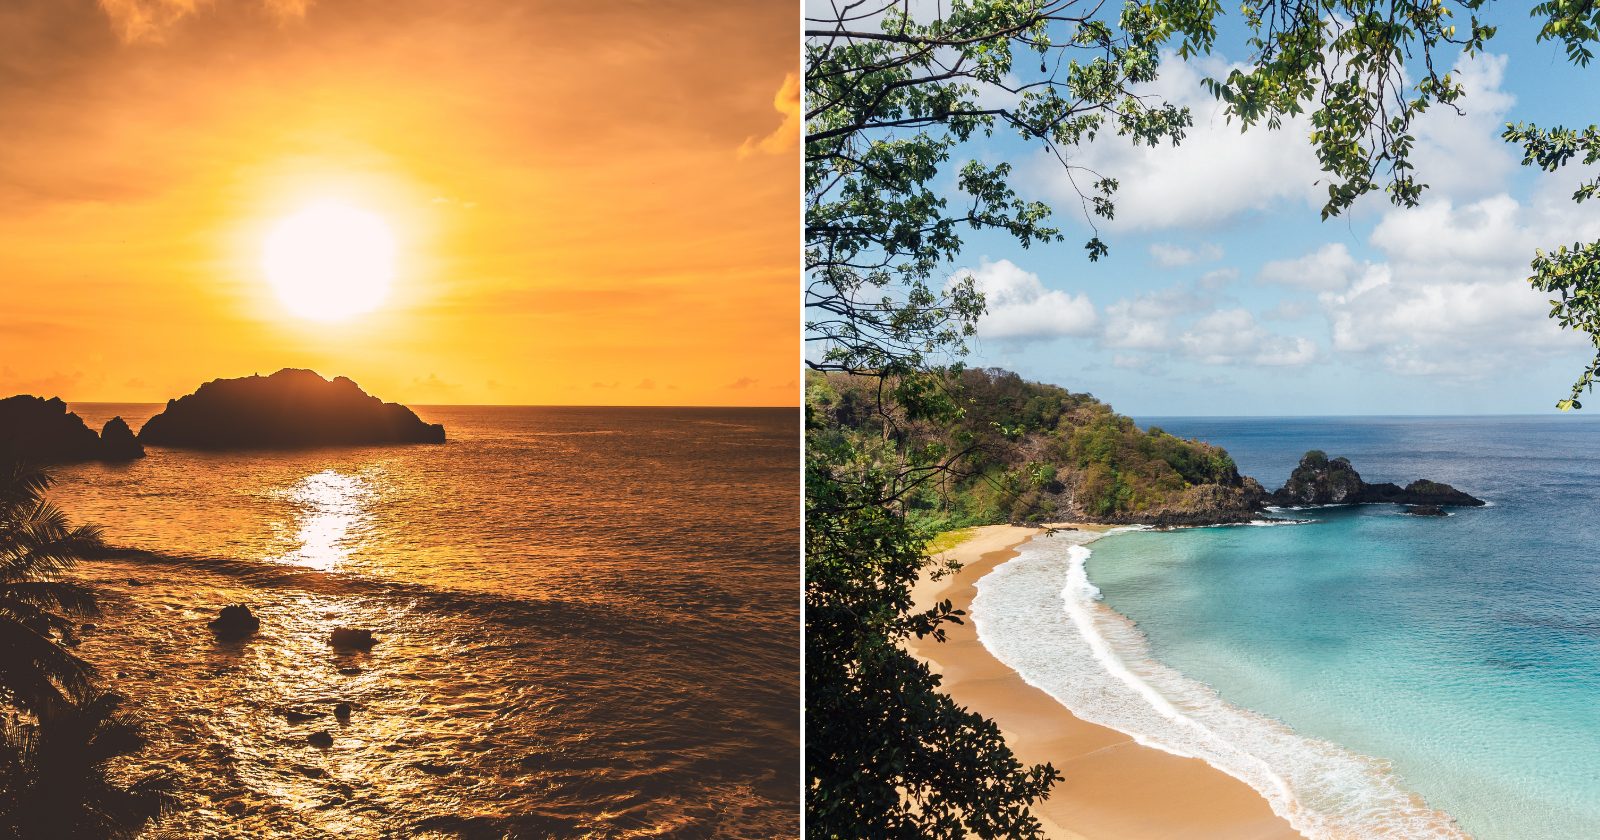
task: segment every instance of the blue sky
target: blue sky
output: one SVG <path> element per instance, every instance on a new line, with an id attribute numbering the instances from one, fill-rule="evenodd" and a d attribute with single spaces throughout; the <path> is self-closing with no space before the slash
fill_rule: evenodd
<path id="1" fill-rule="evenodd" d="M 1011 137 L 964 145 L 962 156 L 1013 162 L 1020 192 L 1056 206 L 1066 241 L 1025 250 L 999 234 L 971 234 L 954 269 L 975 275 L 991 303 L 967 363 L 1008 368 L 1035 379 L 1095 394 L 1128 415 L 1443 414 L 1551 412 L 1593 350 L 1585 335 L 1562 332 L 1545 317 L 1548 305 L 1525 281 L 1534 248 L 1600 239 L 1600 202 L 1574 206 L 1568 198 L 1582 175 L 1575 169 L 1549 175 L 1521 168 L 1519 151 L 1498 139 L 1507 120 L 1587 126 L 1600 114 L 1600 68 L 1573 69 L 1555 45 L 1534 43 L 1536 27 L 1508 4 L 1496 12 L 1506 19 L 1486 55 L 1456 65 L 1468 89 L 1461 116 L 1437 107 L 1417 128 L 1419 177 L 1431 186 L 1419 208 L 1394 209 L 1381 194 L 1365 198 L 1346 216 L 1322 223 L 1318 216 L 1325 188 L 1307 140 L 1308 121 L 1289 122 L 1282 131 L 1239 133 L 1199 85 L 1200 78 L 1224 72 L 1237 38 L 1225 35 L 1218 54 L 1186 64 L 1169 57 L 1155 91 L 1192 109 L 1195 125 L 1181 148 L 1139 149 L 1114 136 L 1077 151 L 1076 161 L 1121 180 L 1116 222 L 1101 226 L 1112 255 L 1094 265 L 1082 255 L 1088 232 L 1059 164 Z"/>

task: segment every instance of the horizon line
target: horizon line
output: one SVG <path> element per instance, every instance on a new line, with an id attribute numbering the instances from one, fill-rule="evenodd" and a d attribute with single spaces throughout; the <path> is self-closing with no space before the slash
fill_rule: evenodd
<path id="1" fill-rule="evenodd" d="M 1544 411 L 1453 413 L 1382 413 L 1360 414 L 1179 414 L 1129 413 L 1125 415 L 1133 419 L 1194 419 L 1217 420 L 1240 419 L 1280 419 L 1284 420 L 1332 418 L 1464 418 L 1564 416 L 1581 417 L 1586 415 L 1580 410 L 1566 411 L 1553 408 Z M 1597 415 L 1590 413 L 1591 418 Z"/>
<path id="2" fill-rule="evenodd" d="M 763 404 L 759 405 L 739 404 L 581 404 L 549 403 L 531 404 L 509 403 L 458 403 L 404 402 L 399 404 L 410 407 L 455 408 L 668 408 L 715 408 L 720 409 L 737 408 L 788 409 L 801 410 L 801 404 Z M 171 400 L 75 400 L 62 397 L 62 401 L 70 405 L 164 405 Z"/>

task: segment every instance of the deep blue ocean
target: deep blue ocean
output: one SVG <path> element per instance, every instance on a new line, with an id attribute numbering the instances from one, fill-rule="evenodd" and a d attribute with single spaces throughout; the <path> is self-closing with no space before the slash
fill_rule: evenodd
<path id="1" fill-rule="evenodd" d="M 1407 516 L 1391 505 L 1287 512 L 1316 522 L 1298 527 L 1210 529 L 1121 535 L 1096 544 L 1086 569 L 1110 607 L 1138 622 L 1156 658 L 1213 687 L 1225 700 L 1288 724 L 1294 731 L 1390 762 L 1398 780 L 1477 838 L 1600 838 L 1600 418 L 1555 415 L 1538 417 L 1213 419 L 1149 418 L 1139 422 L 1226 447 L 1243 471 L 1275 489 L 1310 447 L 1348 457 L 1367 481 L 1443 480 L 1492 503 L 1484 509 L 1457 509 L 1445 520 Z"/>

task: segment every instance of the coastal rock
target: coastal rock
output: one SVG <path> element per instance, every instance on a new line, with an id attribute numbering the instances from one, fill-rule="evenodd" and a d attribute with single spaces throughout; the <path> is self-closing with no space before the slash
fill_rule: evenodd
<path id="1" fill-rule="evenodd" d="M 357 629 L 340 627 L 333 630 L 330 637 L 330 643 L 337 648 L 353 649 L 365 651 L 369 651 L 378 642 L 370 629 Z"/>
<path id="2" fill-rule="evenodd" d="M 1368 485 L 1369 490 L 1367 494 L 1369 501 L 1389 501 L 1399 504 L 1445 506 L 1481 506 L 1486 503 L 1447 484 L 1426 480 L 1415 480 L 1402 489 L 1391 483 Z"/>
<path id="3" fill-rule="evenodd" d="M 283 710 L 284 716 L 289 723 L 302 723 L 322 716 L 321 712 L 311 712 L 291 708 Z"/>
<path id="4" fill-rule="evenodd" d="M 451 766 L 427 761 L 413 761 L 410 766 L 424 773 L 437 776 L 450 774 L 455 772 L 455 768 Z"/>
<path id="5" fill-rule="evenodd" d="M 1332 505 L 1367 503 L 1386 503 L 1423 506 L 1481 506 L 1486 503 L 1447 484 L 1424 479 L 1415 480 L 1403 488 L 1391 483 L 1367 484 L 1347 459 L 1340 457 L 1330 459 L 1321 450 L 1313 450 L 1306 453 L 1283 487 L 1266 498 L 1269 503 L 1285 506 Z"/>
<path id="6" fill-rule="evenodd" d="M 1442 517 L 1449 515 L 1442 508 L 1436 505 L 1415 505 L 1407 508 L 1406 513 L 1411 515 L 1420 516 Z"/>
<path id="7" fill-rule="evenodd" d="M 324 731 L 320 731 L 309 734 L 307 741 L 313 746 L 326 749 L 332 746 L 333 740 L 332 734 Z"/>
<path id="8" fill-rule="evenodd" d="M 129 431 L 119 417 L 105 425 L 112 437 L 106 438 L 90 429 L 78 415 L 68 411 L 65 402 L 58 398 L 46 399 L 29 395 L 17 395 L 0 400 L 0 457 L 15 458 L 38 464 L 61 464 L 94 461 L 123 461 L 143 457 L 143 449 L 129 434 L 125 440 L 115 426 L 121 426 L 121 432 Z"/>
<path id="9" fill-rule="evenodd" d="M 254 634 L 260 629 L 260 620 L 254 616 L 246 605 L 231 605 L 224 607 L 208 625 L 217 638 L 224 640 L 239 640 Z"/>
<path id="10" fill-rule="evenodd" d="M 146 453 L 143 447 L 137 440 L 131 429 L 121 417 L 117 416 L 106 422 L 100 434 L 101 447 L 103 452 L 103 458 L 107 460 L 131 460 L 144 457 Z"/>
<path id="11" fill-rule="evenodd" d="M 407 407 L 370 396 L 351 380 L 340 376 L 329 381 L 311 370 L 284 369 L 270 375 L 216 380 L 201 385 L 194 393 L 168 402 L 166 408 L 143 425 L 137 440 L 148 445 L 217 450 L 445 442 L 443 426 L 423 422 Z"/>
<path id="12" fill-rule="evenodd" d="M 352 713 L 352 706 L 347 702 L 340 702 L 334 708 L 334 716 L 341 721 L 348 721 Z"/>
<path id="13" fill-rule="evenodd" d="M 1364 483 L 1349 461 L 1342 457 L 1330 459 L 1320 450 L 1313 450 L 1306 453 L 1283 487 L 1271 495 L 1273 502 L 1282 505 L 1321 505 L 1354 503 L 1360 500 Z"/>

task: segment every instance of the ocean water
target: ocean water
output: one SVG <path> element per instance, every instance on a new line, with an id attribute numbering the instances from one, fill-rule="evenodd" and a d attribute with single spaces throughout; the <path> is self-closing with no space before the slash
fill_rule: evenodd
<path id="1" fill-rule="evenodd" d="M 448 429 L 446 445 L 217 454 L 153 448 L 137 463 L 62 467 L 53 497 L 75 520 L 99 524 L 123 556 L 85 563 L 78 572 L 100 591 L 103 611 L 79 648 L 149 723 L 153 744 L 126 769 L 134 774 L 162 768 L 176 776 L 184 808 L 150 837 L 788 837 L 798 831 L 798 418 L 795 410 L 436 407 L 417 411 Z M 222 605 L 247 602 L 264 623 L 258 638 L 220 644 L 204 626 Z M 326 640 L 335 626 L 371 627 L 382 640 L 370 653 L 336 652 Z M 136 428 L 160 406 L 72 405 L 93 427 L 119 413 Z M 340 700 L 355 707 L 347 724 L 329 714 Z M 332 748 L 310 745 L 312 732 L 332 733 Z M 318 715 L 290 721 L 289 709 Z"/>
<path id="2" fill-rule="evenodd" d="M 1492 503 L 1440 519 L 1407 516 L 1391 505 L 1282 511 L 1304 525 L 1120 532 L 1083 548 L 1041 538 L 982 582 L 973 613 L 984 641 L 1003 659 L 1085 717 L 1128 731 L 1145 743 L 1205 759 L 1258 788 L 1299 830 L 1312 837 L 1600 838 L 1600 517 L 1600 422 L 1587 416 L 1477 418 L 1145 419 L 1140 422 L 1225 446 L 1247 473 L 1276 488 L 1308 448 L 1348 456 L 1367 481 L 1444 480 Z"/>

